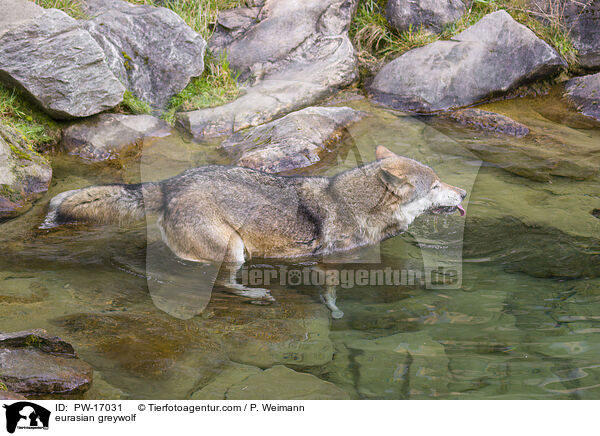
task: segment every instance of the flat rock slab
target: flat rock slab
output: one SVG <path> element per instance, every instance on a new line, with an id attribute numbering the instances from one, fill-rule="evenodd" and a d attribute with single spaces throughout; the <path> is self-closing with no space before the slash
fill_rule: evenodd
<path id="1" fill-rule="evenodd" d="M 74 124 L 63 131 L 61 146 L 70 154 L 78 155 L 88 160 L 96 162 L 118 157 L 119 153 L 137 146 L 141 146 L 145 138 L 162 137 L 171 134 L 171 128 L 167 123 L 155 117 L 147 115 L 100 114 L 85 121 Z"/>
<path id="2" fill-rule="evenodd" d="M 228 392 L 231 387 L 242 382 L 252 375 L 262 374 L 262 370 L 258 367 L 234 363 L 231 363 L 207 385 L 192 394 L 190 399 L 195 400 L 225 400 Z"/>
<path id="3" fill-rule="evenodd" d="M 146 5 L 136 5 L 120 0 L 85 0 L 85 11 L 94 17 L 82 23 L 104 51 L 109 67 L 114 74 L 135 96 L 159 109 L 165 108 L 171 97 L 185 88 L 191 78 L 200 76 L 204 69 L 204 58 L 206 43 L 202 37 L 191 29 L 180 16 L 171 10 L 165 8 Z"/>
<path id="4" fill-rule="evenodd" d="M 262 372 L 249 376 L 243 380 L 232 385 L 227 392 L 225 398 L 231 400 L 331 400 L 350 399 L 348 394 L 333 384 L 322 380 L 311 374 L 300 373 L 281 365 L 279 365 Z"/>
<path id="5" fill-rule="evenodd" d="M 430 31 L 437 32 L 441 32 L 444 25 L 451 23 L 461 18 L 466 11 L 464 3 L 460 0 L 388 0 L 386 7 L 386 17 L 390 25 L 400 31 L 407 31 L 412 28 L 416 30 L 422 27 Z"/>
<path id="6" fill-rule="evenodd" d="M 369 91 L 374 101 L 399 109 L 426 113 L 468 106 L 513 89 L 524 83 L 553 74 L 566 67 L 566 63 L 557 52 L 526 27 L 516 22 L 506 11 L 501 10 L 487 15 L 475 24 L 449 40 L 439 41 L 411 50 L 384 66 L 370 85 Z"/>
<path id="7" fill-rule="evenodd" d="M 86 363 L 78 359 L 59 356 L 45 353 L 36 349 L 28 348 L 14 350 L 0 349 L 0 378 L 6 385 L 10 391 L 25 394 L 67 394 L 82 393 L 91 386 L 93 369 Z"/>
<path id="8" fill-rule="evenodd" d="M 110 70 L 105 60 L 104 52 L 87 31 L 81 28 L 77 21 L 61 11 L 54 9 L 42 9 L 25 0 L 6 0 L 3 4 L 3 10 L 10 10 L 9 19 L 5 18 L 0 19 L 0 81 L 23 90 L 26 94 L 52 116 L 58 118 L 68 118 L 89 116 L 113 107 L 121 102 L 125 89 Z"/>
<path id="9" fill-rule="evenodd" d="M 226 11 L 219 19 L 219 25 L 210 43 L 211 49 L 217 53 L 226 53 L 231 66 L 241 73 L 241 79 L 248 83 L 241 97 L 230 103 L 218 107 L 177 114 L 178 125 L 197 138 L 229 134 L 245 128 L 265 123 L 284 114 L 310 105 L 354 81 L 357 76 L 357 63 L 354 49 L 348 36 L 348 29 L 356 4 L 355 0 L 309 0 L 301 2 L 294 0 L 267 0 L 263 6 Z"/>
<path id="10" fill-rule="evenodd" d="M 27 211 L 35 200 L 47 191 L 52 177 L 52 169 L 46 159 L 34 150 L 25 140 L 20 132 L 13 128 L 0 123 L 0 219 L 15 217 Z"/>
<path id="11" fill-rule="evenodd" d="M 10 391 L 22 394 L 42 395 L 51 394 L 73 394 L 85 392 L 90 386 L 92 382 L 93 371 L 90 365 L 78 359 L 72 346 L 59 338 L 51 336 L 43 328 L 34 330 L 6 333 L 0 334 L 0 379 Z"/>
<path id="12" fill-rule="evenodd" d="M 310 107 L 287 115 L 279 119 L 234 135 L 222 143 L 222 147 L 226 150 L 236 165 L 243 166 L 273 173 L 306 167 L 319 162 L 324 154 L 334 150 L 343 136 L 347 126 L 363 118 L 366 113 L 345 107 Z"/>
<path id="13" fill-rule="evenodd" d="M 565 86 L 567 99 L 571 101 L 576 106 L 578 111 L 585 115 L 600 121 L 600 73 L 574 78 L 566 82 Z"/>
<path id="14" fill-rule="evenodd" d="M 483 131 L 519 137 L 523 137 L 529 133 L 528 127 L 504 115 L 479 109 L 472 108 L 459 110 L 444 114 L 441 114 L 441 118 L 447 119 L 458 122 L 459 124 Z"/>
<path id="15" fill-rule="evenodd" d="M 58 337 L 50 336 L 46 330 L 42 329 L 34 329 L 25 331 L 6 333 L 0 334 L 0 348 L 19 349 L 32 347 L 46 353 L 57 354 L 67 357 L 77 357 L 72 345 Z"/>

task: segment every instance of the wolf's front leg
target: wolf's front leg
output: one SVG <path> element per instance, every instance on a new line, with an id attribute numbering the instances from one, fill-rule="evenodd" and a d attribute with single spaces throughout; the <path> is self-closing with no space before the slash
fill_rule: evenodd
<path id="1" fill-rule="evenodd" d="M 336 304 L 337 297 L 336 292 L 336 285 L 326 285 L 325 291 L 322 296 L 324 300 L 325 304 L 331 311 L 332 318 L 336 319 L 340 319 L 344 316 L 344 312 L 339 309 Z"/>

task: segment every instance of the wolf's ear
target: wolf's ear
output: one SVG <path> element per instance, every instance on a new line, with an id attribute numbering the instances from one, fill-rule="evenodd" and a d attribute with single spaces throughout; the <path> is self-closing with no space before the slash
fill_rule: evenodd
<path id="1" fill-rule="evenodd" d="M 394 172 L 384 168 L 381 168 L 380 173 L 381 180 L 384 182 L 388 189 L 401 199 L 403 202 L 407 202 L 411 200 L 413 196 L 414 190 L 414 186 L 409 180 L 408 176 L 400 174 L 395 174 Z"/>
<path id="2" fill-rule="evenodd" d="M 396 157 L 397 155 L 385 147 L 380 145 L 376 147 L 376 159 L 379 160 L 390 157 Z"/>

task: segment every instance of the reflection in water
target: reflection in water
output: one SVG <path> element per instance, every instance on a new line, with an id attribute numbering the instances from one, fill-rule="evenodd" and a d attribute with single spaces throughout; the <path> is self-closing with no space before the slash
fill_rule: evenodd
<path id="1" fill-rule="evenodd" d="M 222 398 L 250 374 L 280 364 L 333 383 L 351 398 L 600 398 L 600 298 L 600 220 L 591 212 L 600 208 L 598 176 L 590 169 L 584 181 L 571 178 L 572 173 L 595 166 L 600 130 L 576 117 L 552 97 L 501 102 L 486 106 L 530 126 L 532 136 L 518 139 L 484 134 L 461 127 L 424 122 L 374 107 L 363 101 L 351 102 L 354 107 L 370 111 L 373 116 L 351 127 L 348 141 L 324 165 L 302 171 L 306 174 L 333 174 L 372 159 L 376 143 L 432 166 L 444 181 L 468 189 L 467 216 L 419 217 L 407 234 L 384 241 L 380 245 L 321 259 L 282 261 L 258 260 L 245 264 L 246 271 L 302 271 L 317 266 L 344 274 L 388 269 L 395 271 L 426 271 L 428 266 L 444 266 L 448 276 L 436 275 L 437 283 L 459 272 L 460 285 L 436 289 L 416 281 L 393 284 L 353 281 L 353 286 L 337 286 L 337 305 L 345 316 L 334 320 L 323 302 L 327 286 L 275 280 L 267 286 L 274 300 L 265 306 L 235 294 L 217 282 L 228 270 L 179 260 L 162 243 L 153 221 L 121 229 L 111 226 L 69 226 L 48 230 L 39 229 L 49 198 L 60 192 L 97 183 L 157 181 L 204 163 L 224 163 L 214 144 L 193 144 L 177 138 L 163 138 L 145 148 L 141 162 L 126 162 L 124 168 L 84 166 L 71 156 L 53 158 L 55 178 L 49 194 L 25 215 L 0 225 L 0 331 L 45 328 L 73 343 L 80 356 L 95 367 L 95 382 L 88 398 Z M 533 147 L 556 153 L 550 156 L 532 152 Z"/>
<path id="2" fill-rule="evenodd" d="M 210 264 L 199 264 L 185 261 L 175 257 L 164 243 L 158 242 L 148 244 L 146 263 L 146 275 L 149 294 L 156 307 L 174 317 L 184 320 L 189 319 L 201 313 L 209 303 L 219 270 L 220 265 Z"/>

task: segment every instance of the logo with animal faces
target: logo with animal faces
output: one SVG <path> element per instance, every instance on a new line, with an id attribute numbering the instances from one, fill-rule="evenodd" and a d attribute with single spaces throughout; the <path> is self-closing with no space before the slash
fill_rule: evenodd
<path id="1" fill-rule="evenodd" d="M 4 405 L 6 418 L 6 429 L 8 433 L 14 433 L 16 429 L 48 429 L 51 412 L 43 407 L 31 402 L 22 401 L 8 405 Z"/>

